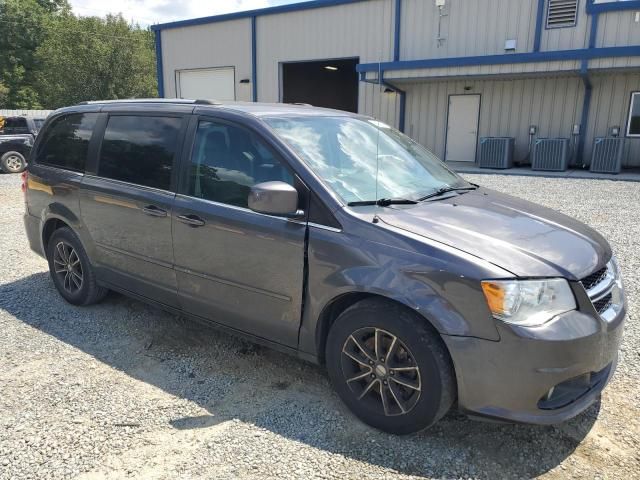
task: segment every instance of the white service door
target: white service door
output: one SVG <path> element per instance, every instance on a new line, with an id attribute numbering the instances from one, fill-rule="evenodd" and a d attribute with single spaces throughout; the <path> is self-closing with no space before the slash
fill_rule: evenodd
<path id="1" fill-rule="evenodd" d="M 449 98 L 446 153 L 445 157 L 446 161 L 469 162 L 475 162 L 476 150 L 478 136 L 478 126 L 480 106 L 480 95 L 451 95 Z"/>
<path id="2" fill-rule="evenodd" d="M 235 76 L 233 67 L 218 68 L 189 70 L 182 70 L 177 72 L 177 94 L 178 98 L 192 99 L 203 99 L 225 101 L 235 101 Z"/>

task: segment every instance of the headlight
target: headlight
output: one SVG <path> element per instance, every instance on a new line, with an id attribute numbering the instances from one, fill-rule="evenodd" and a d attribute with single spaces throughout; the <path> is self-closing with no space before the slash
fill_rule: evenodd
<path id="1" fill-rule="evenodd" d="M 482 282 L 482 288 L 489 307 L 494 317 L 505 322 L 525 326 L 535 326 L 540 325 L 560 314 L 576 309 L 576 304 L 574 296 L 568 283 L 565 279 L 547 279 L 543 280 L 490 280 Z"/>

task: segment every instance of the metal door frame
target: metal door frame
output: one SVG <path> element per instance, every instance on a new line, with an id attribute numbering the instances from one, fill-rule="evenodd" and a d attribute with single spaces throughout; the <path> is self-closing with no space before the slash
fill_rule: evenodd
<path id="1" fill-rule="evenodd" d="M 451 97 L 456 96 L 475 96 L 479 97 L 478 108 L 478 113 L 476 125 L 477 125 L 476 142 L 473 161 L 467 163 L 476 163 L 477 156 L 478 152 L 478 142 L 479 136 L 480 118 L 482 102 L 482 93 L 474 93 L 472 94 L 449 94 L 447 97 L 447 110 L 445 126 L 445 142 L 444 146 L 445 150 L 444 155 L 444 161 L 448 162 L 447 158 L 448 154 L 449 125 Z"/>

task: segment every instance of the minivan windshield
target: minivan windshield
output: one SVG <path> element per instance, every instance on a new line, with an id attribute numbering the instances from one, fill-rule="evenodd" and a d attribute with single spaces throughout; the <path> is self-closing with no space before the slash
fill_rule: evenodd
<path id="1" fill-rule="evenodd" d="M 374 201 L 380 199 L 401 199 L 418 201 L 439 191 L 470 188 L 470 184 L 449 169 L 431 152 L 398 131 L 376 120 L 341 116 L 313 116 L 279 117 L 263 118 L 284 141 L 288 143 L 317 175 L 347 203 Z"/>

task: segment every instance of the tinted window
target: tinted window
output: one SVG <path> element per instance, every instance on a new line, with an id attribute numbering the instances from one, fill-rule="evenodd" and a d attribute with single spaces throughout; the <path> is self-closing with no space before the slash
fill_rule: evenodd
<path id="1" fill-rule="evenodd" d="M 45 137 L 39 147 L 35 163 L 40 163 L 77 171 L 84 171 L 89 143 L 98 115 L 97 113 L 88 113 L 86 114 L 74 114 L 66 115 L 55 120 L 44 133 Z"/>
<path id="2" fill-rule="evenodd" d="M 42 127 L 45 121 L 45 119 L 34 119 L 34 123 L 36 130 L 38 130 L 39 131 Z"/>
<path id="3" fill-rule="evenodd" d="M 627 134 L 630 136 L 640 136 L 640 91 L 632 94 Z"/>
<path id="4" fill-rule="evenodd" d="M 142 185 L 166 190 L 170 188 L 172 167 L 182 120 L 178 118 L 131 116 L 113 116 L 109 118 L 102 144 L 98 174 L 105 177 Z"/>
<path id="5" fill-rule="evenodd" d="M 12 117 L 5 119 L 5 128 L 20 129 L 27 129 L 28 127 L 27 122 L 25 118 L 17 117 L 10 118 Z"/>
<path id="6" fill-rule="evenodd" d="M 203 120 L 198 128 L 191 160 L 189 194 L 196 197 L 242 207 L 247 207 L 250 188 L 257 183 L 280 180 L 293 185 L 293 177 L 265 144 L 254 134 L 242 128 Z"/>

